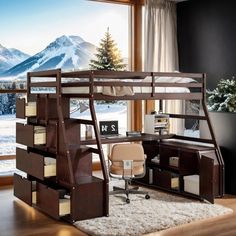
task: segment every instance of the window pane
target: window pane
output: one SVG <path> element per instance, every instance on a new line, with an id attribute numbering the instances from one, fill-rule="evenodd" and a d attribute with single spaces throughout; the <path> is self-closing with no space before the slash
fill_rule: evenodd
<path id="1" fill-rule="evenodd" d="M 16 123 L 15 114 L 10 114 L 8 115 L 1 115 L 0 118 L 0 155 L 14 155 L 15 153 L 15 131 Z"/>
<path id="2" fill-rule="evenodd" d="M 22 3 L 17 0 L 9 0 L 7 5 L 0 1 L 0 26 L 1 30 L 0 49 L 0 89 L 9 89 L 14 84 L 15 88 L 24 88 L 26 83 L 26 72 L 31 71 L 61 68 L 67 71 L 90 69 L 91 59 L 96 59 L 97 49 L 108 31 L 115 45 L 119 51 L 126 70 L 130 69 L 129 63 L 130 59 L 129 54 L 129 17 L 130 7 L 126 5 L 105 3 L 83 0 L 67 1 L 69 0 L 49 0 L 31 1 L 27 0 Z M 0 155 L 15 154 L 15 94 L 0 94 L 0 100 L 12 105 L 7 108 L 0 103 Z M 109 120 L 115 117 L 119 121 L 120 133 L 124 133 L 127 129 L 127 102 L 118 102 L 113 104 L 105 103 L 107 104 L 96 103 L 96 109 L 98 113 L 98 119 L 105 119 Z M 88 110 L 81 113 L 73 111 L 70 116 L 87 116 Z M 73 102 L 70 107 L 73 109 Z"/>

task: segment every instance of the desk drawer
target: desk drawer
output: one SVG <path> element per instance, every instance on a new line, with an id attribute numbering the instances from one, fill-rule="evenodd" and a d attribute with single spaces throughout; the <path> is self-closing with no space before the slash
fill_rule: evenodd
<path id="1" fill-rule="evenodd" d="M 48 157 L 45 157 L 41 155 L 31 152 L 29 152 L 23 149 L 17 148 L 16 149 L 16 168 L 21 170 L 33 176 L 42 180 L 44 180 L 45 177 L 49 177 L 56 176 L 56 159 Z"/>
<path id="2" fill-rule="evenodd" d="M 46 144 L 46 128 L 43 126 L 37 126 L 19 123 L 16 123 L 16 142 L 18 143 L 32 147 L 34 147 L 34 145 L 42 145 Z"/>
<path id="3" fill-rule="evenodd" d="M 70 214 L 71 210 L 71 203 L 70 199 L 66 199 L 62 197 L 66 194 L 66 190 L 60 189 L 56 189 L 52 188 L 40 183 L 37 183 L 37 202 L 36 204 L 39 209 L 56 219 L 60 218 L 62 216 Z"/>
<path id="4" fill-rule="evenodd" d="M 33 117 L 37 115 L 37 106 L 36 102 L 28 102 L 27 104 L 25 98 L 18 98 L 16 101 L 16 118 L 20 118 L 25 119 L 27 117 Z"/>
<path id="5" fill-rule="evenodd" d="M 14 180 L 13 178 L 14 186 L 14 196 L 15 196 L 23 201 L 29 205 L 36 204 L 36 181 L 31 181 L 17 174 L 14 174 Z"/>

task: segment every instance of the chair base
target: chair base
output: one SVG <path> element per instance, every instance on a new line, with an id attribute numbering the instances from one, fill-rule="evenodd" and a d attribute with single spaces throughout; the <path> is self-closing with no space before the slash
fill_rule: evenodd
<path id="1" fill-rule="evenodd" d="M 125 180 L 125 188 L 123 188 L 115 186 L 113 187 L 113 191 L 112 191 L 108 194 L 112 195 L 119 194 L 126 194 L 126 202 L 129 203 L 130 203 L 129 196 L 129 194 L 144 194 L 146 199 L 149 199 L 150 197 L 147 191 L 143 191 L 137 190 L 140 188 L 138 187 L 128 188 L 128 180 Z"/>

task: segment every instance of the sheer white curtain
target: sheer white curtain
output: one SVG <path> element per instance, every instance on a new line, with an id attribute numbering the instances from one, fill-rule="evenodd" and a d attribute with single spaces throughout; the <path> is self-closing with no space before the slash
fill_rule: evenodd
<path id="1" fill-rule="evenodd" d="M 176 7 L 176 3 L 166 0 L 145 0 L 145 14 L 144 37 L 144 51 L 145 55 L 144 62 L 145 60 L 144 67 L 145 71 L 170 72 L 175 71 L 179 69 L 178 57 L 177 34 L 177 26 Z M 183 102 L 174 100 L 170 100 L 168 101 L 164 101 L 163 105 L 164 109 L 163 108 L 164 112 L 173 113 L 182 113 L 182 109 L 184 109 Z M 184 130 L 184 120 L 178 119 L 171 119 L 170 131 L 175 133 L 182 134 Z"/>
<path id="2" fill-rule="evenodd" d="M 164 0 L 145 0 L 145 33 L 144 37 L 145 47 L 145 68 L 147 71 L 151 71 L 154 69 L 160 72 L 173 71 L 178 70 L 178 59 L 177 36 L 176 13 L 176 4 L 172 2 Z"/>

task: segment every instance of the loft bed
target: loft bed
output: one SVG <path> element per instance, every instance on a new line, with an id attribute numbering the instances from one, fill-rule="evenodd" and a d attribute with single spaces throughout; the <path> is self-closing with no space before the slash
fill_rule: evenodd
<path id="1" fill-rule="evenodd" d="M 170 135 L 162 138 L 172 138 L 181 140 L 211 144 L 216 149 L 218 161 L 220 165 L 220 185 L 222 196 L 224 191 L 223 183 L 224 179 L 224 165 L 220 150 L 217 144 L 206 106 L 205 92 L 206 78 L 206 74 L 196 73 L 168 73 L 154 72 L 100 71 L 83 71 L 63 72 L 59 69 L 45 71 L 29 72 L 27 76 L 27 94 L 29 99 L 39 96 L 45 96 L 56 99 L 56 103 L 59 120 L 59 124 L 62 136 L 59 142 L 64 145 L 58 145 L 58 153 L 62 153 L 67 159 L 67 163 L 69 171 L 69 175 L 64 177 L 65 181 L 60 183 L 66 185 L 67 183 L 76 184 L 76 180 L 73 171 L 73 167 L 71 159 L 71 150 L 70 143 L 67 142 L 67 134 L 65 124 L 65 118 L 63 115 L 62 98 L 73 98 L 88 99 L 91 116 L 91 120 L 76 119 L 76 121 L 72 121 L 80 124 L 93 125 L 95 136 L 95 140 L 87 140 L 79 139 L 79 155 L 84 156 L 90 152 L 99 154 L 104 180 L 106 183 L 104 193 L 108 194 L 108 183 L 109 181 L 102 147 L 102 143 L 109 143 L 118 142 L 122 140 L 102 140 L 99 132 L 94 104 L 94 100 L 103 100 L 107 101 L 120 100 L 200 100 L 203 110 L 203 115 L 169 114 L 170 118 L 206 120 L 212 138 L 208 139 L 195 138 L 176 135 Z M 143 139 L 137 138 L 124 138 L 124 141 L 132 141 L 145 140 L 145 134 L 143 134 Z M 147 140 L 158 139 L 155 135 L 147 136 Z M 97 148 L 86 147 L 90 144 L 96 144 Z M 106 210 L 108 214 L 108 196 L 106 199 Z M 160 139 L 163 137 L 157 137 Z"/>
<path id="2" fill-rule="evenodd" d="M 94 100 L 127 100 L 146 99 L 148 100 L 153 99 L 181 99 L 179 100 L 188 99 L 197 100 L 202 99 L 203 95 L 202 91 L 204 91 L 204 74 L 176 73 L 135 72 L 95 71 L 62 72 L 59 73 L 53 71 L 37 72 L 33 72 L 29 73 L 30 79 L 30 83 L 29 81 L 30 88 L 35 87 L 46 87 L 57 88 L 59 93 L 69 97 L 74 97 L 89 98 L 92 96 Z M 41 77 L 46 77 L 47 79 L 58 76 L 57 81 L 45 82 L 39 79 Z M 190 92 L 189 88 L 198 88 L 197 92 Z"/>
<path id="3" fill-rule="evenodd" d="M 108 71 L 85 71 L 63 72 L 59 69 L 57 70 L 53 70 L 37 72 L 32 72 L 28 73 L 28 95 L 39 94 L 48 94 L 48 96 L 57 98 L 59 96 L 74 98 L 89 99 L 90 101 L 99 100 L 111 101 L 114 100 L 160 100 L 160 110 L 162 110 L 162 100 L 196 100 L 200 101 L 202 106 L 204 115 L 170 114 L 170 118 L 191 119 L 203 120 L 207 121 L 211 137 L 211 139 L 203 139 L 175 136 L 176 138 L 180 138 L 192 141 L 196 141 L 210 143 L 217 147 L 216 140 L 209 117 L 206 105 L 205 96 L 205 90 L 206 78 L 205 74 L 197 73 L 186 73 L 146 72 Z"/>

